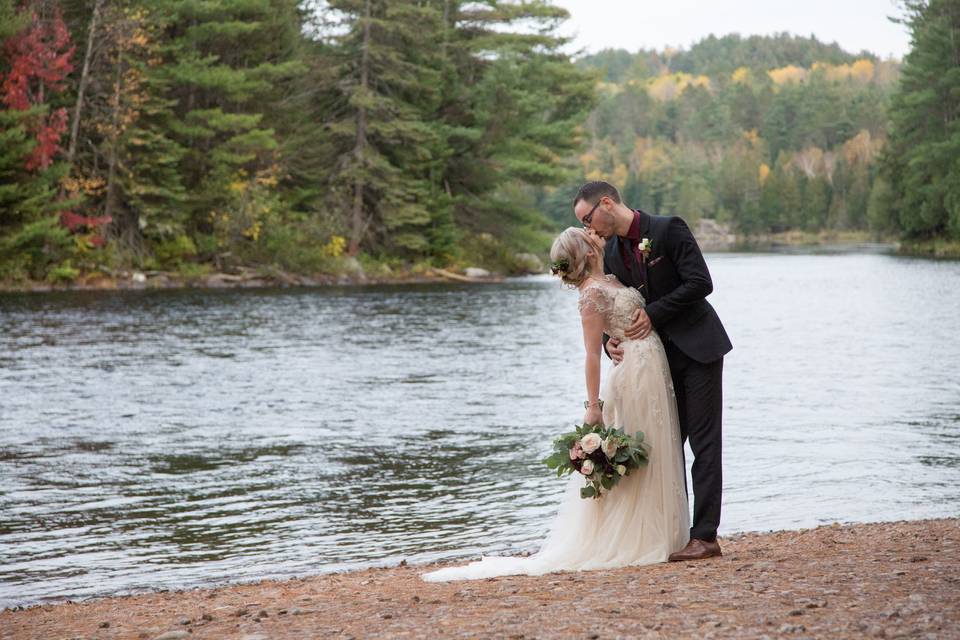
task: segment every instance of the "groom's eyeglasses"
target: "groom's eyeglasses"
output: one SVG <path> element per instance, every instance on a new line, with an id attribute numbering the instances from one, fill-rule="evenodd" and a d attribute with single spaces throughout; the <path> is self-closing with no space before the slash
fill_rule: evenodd
<path id="1" fill-rule="evenodd" d="M 602 197 L 582 219 L 582 223 L 584 227 L 588 227 L 592 222 L 593 215 L 595 211 L 602 201 Z"/>

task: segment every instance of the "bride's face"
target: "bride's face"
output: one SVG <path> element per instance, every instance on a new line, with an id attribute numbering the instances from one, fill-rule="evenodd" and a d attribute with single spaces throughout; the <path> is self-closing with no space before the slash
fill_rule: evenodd
<path id="1" fill-rule="evenodd" d="M 603 238 L 598 233 L 592 229 L 585 229 L 584 232 L 588 241 L 594 249 L 598 251 L 600 256 L 602 257 L 604 252 L 605 242 Z"/>
<path id="2" fill-rule="evenodd" d="M 591 266 L 591 270 L 595 272 L 599 270 L 602 272 L 602 268 L 605 244 L 602 238 L 593 230 L 581 230 L 588 243 L 592 249 L 591 255 L 588 256 L 588 260 Z"/>

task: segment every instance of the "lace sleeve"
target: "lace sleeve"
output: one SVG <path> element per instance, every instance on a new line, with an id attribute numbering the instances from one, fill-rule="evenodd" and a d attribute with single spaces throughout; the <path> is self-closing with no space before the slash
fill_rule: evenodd
<path id="1" fill-rule="evenodd" d="M 601 285 L 587 286 L 581 293 L 578 303 L 578 307 L 582 316 L 594 314 L 598 314 L 606 318 L 613 307 L 610 293 Z"/>

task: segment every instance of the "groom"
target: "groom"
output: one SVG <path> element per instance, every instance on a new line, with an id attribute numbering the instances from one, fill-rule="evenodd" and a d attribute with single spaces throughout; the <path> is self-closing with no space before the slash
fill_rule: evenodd
<path id="1" fill-rule="evenodd" d="M 583 226 L 606 240 L 604 263 L 604 272 L 615 274 L 624 285 L 636 287 L 646 299 L 646 306 L 635 315 L 633 324 L 624 334 L 629 338 L 643 339 L 655 328 L 665 347 L 676 396 L 682 440 L 688 439 L 695 458 L 692 467 L 694 511 L 689 543 L 685 548 L 670 555 L 669 561 L 685 561 L 722 555 L 716 537 L 720 519 L 722 484 L 721 448 L 722 374 L 723 356 L 733 348 L 714 308 L 704 299 L 713 291 L 712 281 L 700 249 L 690 230 L 681 218 L 651 215 L 624 205 L 616 188 L 606 181 L 584 183 L 574 199 L 574 213 Z M 623 359 L 623 351 L 618 340 L 604 336 L 605 351 L 616 364 Z"/>

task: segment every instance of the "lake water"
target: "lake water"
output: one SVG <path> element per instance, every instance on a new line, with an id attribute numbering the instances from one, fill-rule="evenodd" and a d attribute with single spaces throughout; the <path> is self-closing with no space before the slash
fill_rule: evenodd
<path id="1" fill-rule="evenodd" d="M 536 550 L 564 485 L 541 462 L 553 437 L 583 417 L 582 349 L 575 294 L 546 276 L 490 285 L 431 285 L 318 289 L 0 294 L 0 606 L 364 567 Z M 725 492 L 721 533 L 816 526 L 822 523 L 958 516 L 960 506 L 960 264 L 868 255 L 713 254 L 707 257 L 717 288 L 711 297 L 735 345 L 725 362 Z"/>

